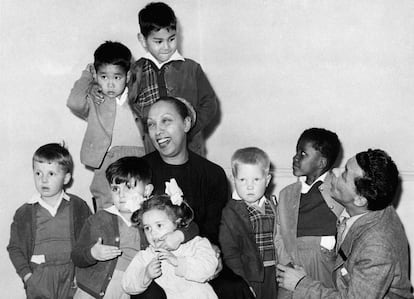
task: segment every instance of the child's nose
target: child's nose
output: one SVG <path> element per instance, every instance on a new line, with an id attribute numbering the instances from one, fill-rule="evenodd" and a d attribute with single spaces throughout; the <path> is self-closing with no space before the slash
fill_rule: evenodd
<path id="1" fill-rule="evenodd" d="M 45 183 L 46 183 L 48 179 L 47 178 L 46 176 L 42 176 L 41 179 L 42 182 Z"/>

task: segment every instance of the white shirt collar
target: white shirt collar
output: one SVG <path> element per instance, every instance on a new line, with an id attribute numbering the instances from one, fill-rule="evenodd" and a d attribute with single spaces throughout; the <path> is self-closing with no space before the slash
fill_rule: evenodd
<path id="1" fill-rule="evenodd" d="M 364 215 L 368 213 L 369 212 L 366 212 L 362 214 L 356 215 L 351 217 L 345 208 L 340 215 L 339 218 L 340 223 L 342 220 L 347 219 L 345 223 L 345 229 L 342 236 L 342 240 L 344 240 L 346 235 L 349 231 L 352 225 L 360 218 Z"/>
<path id="2" fill-rule="evenodd" d="M 131 222 L 123 216 L 115 206 L 116 205 L 113 205 L 103 210 L 107 211 L 107 212 L 120 217 L 129 228 L 131 226 Z"/>
<path id="3" fill-rule="evenodd" d="M 251 206 L 258 207 L 258 208 L 262 208 L 266 201 L 266 197 L 264 195 L 259 201 L 253 204 L 247 203 Z M 232 198 L 235 200 L 243 200 L 238 194 L 236 190 L 234 190 L 232 194 Z"/>
<path id="4" fill-rule="evenodd" d="M 324 181 L 326 177 L 328 172 L 326 172 L 320 176 L 310 185 L 309 186 L 306 182 L 306 176 L 303 176 L 299 178 L 300 183 L 301 181 L 302 186 L 301 193 L 304 194 L 308 193 L 309 191 L 316 182 L 320 181 L 324 182 Z"/>
<path id="5" fill-rule="evenodd" d="M 151 61 L 160 69 L 162 68 L 162 66 L 172 61 L 185 61 L 185 58 L 176 50 L 173 54 L 167 61 L 160 63 L 157 60 L 151 53 L 147 52 L 143 57 Z"/>
<path id="6" fill-rule="evenodd" d="M 37 193 L 32 196 L 27 202 L 27 203 L 32 204 L 38 203 L 44 208 L 49 211 L 49 212 L 54 218 L 56 214 L 58 209 L 63 199 L 69 202 L 70 200 L 70 198 L 63 190 L 60 195 L 57 203 L 54 207 L 48 204 L 47 202 L 42 199 L 40 193 Z"/>
<path id="7" fill-rule="evenodd" d="M 116 103 L 120 106 L 122 106 L 126 101 L 128 97 L 128 87 L 126 87 L 124 91 L 121 95 L 121 96 L 116 97 Z"/>

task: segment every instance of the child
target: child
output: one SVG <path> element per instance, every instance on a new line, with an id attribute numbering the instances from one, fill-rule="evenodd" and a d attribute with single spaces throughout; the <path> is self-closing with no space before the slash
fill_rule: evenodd
<path id="1" fill-rule="evenodd" d="M 213 288 L 206 282 L 214 273 L 218 264 L 216 254 L 208 239 L 197 236 L 191 240 L 181 245 L 175 250 L 169 251 L 158 246 L 164 235 L 174 231 L 179 228 L 188 226 L 194 217 L 191 209 L 182 199 L 181 193 L 173 195 L 156 195 L 145 201 L 141 209 L 134 213 L 132 220 L 137 222 L 144 230 L 147 240 L 150 245 L 145 251 L 138 252 L 125 272 L 122 284 L 126 292 L 133 294 L 139 294 L 145 291 L 154 279 L 162 287 L 168 299 L 181 298 L 193 298 L 204 299 L 217 298 Z"/>
<path id="2" fill-rule="evenodd" d="M 217 108 L 217 98 L 200 65 L 193 60 L 183 57 L 177 50 L 178 41 L 177 22 L 174 12 L 167 4 L 160 2 L 150 3 L 139 12 L 139 20 L 140 32 L 138 36 L 138 40 L 147 52 L 145 56 L 137 61 L 131 68 L 131 75 L 129 99 L 131 106 L 137 115 L 145 119 L 149 106 L 163 96 L 174 96 L 183 98 L 190 102 L 196 111 L 197 117 L 195 125 L 189 133 L 189 149 L 203 156 L 205 155 L 205 146 L 202 131 L 211 121 L 215 116 Z"/>
<path id="3" fill-rule="evenodd" d="M 18 274 L 22 279 L 25 286 L 27 298 L 69 298 L 73 285 L 74 267 L 70 257 L 70 253 L 83 225 L 90 214 L 90 210 L 87 204 L 77 196 L 65 193 L 64 188 L 71 180 L 73 168 L 73 160 L 67 149 L 56 143 L 51 143 L 42 146 L 35 151 L 32 161 L 35 186 L 38 193 L 16 211 L 11 228 L 9 244 L 7 248 L 11 260 Z"/>
<path id="4" fill-rule="evenodd" d="M 146 243 L 140 235 L 140 231 L 131 225 L 130 220 L 132 213 L 139 208 L 145 197 L 151 194 L 153 187 L 150 183 L 151 171 L 147 162 L 141 158 L 135 157 L 123 157 L 110 165 L 106 171 L 107 179 L 111 186 L 111 193 L 114 205 L 98 212 L 90 217 L 82 230 L 78 241 L 72 253 L 72 258 L 76 266 L 76 280 L 79 288 L 76 293 L 74 298 L 130 298 L 122 289 L 121 280 L 123 273 L 132 259 L 139 250 L 146 248 Z"/>
<path id="5" fill-rule="evenodd" d="M 228 267 L 246 280 L 257 298 L 270 299 L 277 298 L 277 287 L 275 269 L 277 262 L 277 256 L 274 243 L 276 210 L 276 202 L 274 197 L 266 198 L 265 193 L 271 178 L 270 171 L 270 161 L 267 154 L 259 148 L 253 147 L 236 150 L 231 160 L 233 179 L 235 190 L 232 197 L 224 209 L 222 215 L 219 238 L 224 260 Z"/>
<path id="6" fill-rule="evenodd" d="M 131 53 L 129 49 L 120 43 L 108 41 L 98 47 L 94 54 L 94 66 L 89 65 L 72 89 L 66 104 L 71 110 L 75 114 L 88 122 L 81 150 L 81 162 L 94 170 L 94 177 L 90 187 L 91 192 L 95 200 L 98 209 L 102 209 L 112 205 L 110 188 L 105 176 L 105 170 L 111 163 L 125 156 L 135 156 L 139 157 L 144 155 L 143 133 L 141 121 L 136 120 L 130 108 L 127 100 L 128 88 L 126 88 L 130 75 Z M 87 95 L 94 78 L 100 87 L 103 95 L 102 99 L 93 99 Z"/>
<path id="7" fill-rule="evenodd" d="M 315 280 L 319 280 L 327 287 L 333 287 L 332 272 L 335 261 L 335 240 L 337 219 L 342 211 L 343 207 L 331 198 L 329 189 L 331 176 L 328 172 L 333 166 L 338 156 L 340 149 L 340 143 L 336 134 L 325 129 L 319 128 L 311 128 L 304 131 L 299 138 L 296 148 L 296 153 L 293 159 L 293 174 L 299 178 L 297 182 L 285 187 L 280 193 L 278 210 L 280 222 L 280 235 L 287 251 L 290 255 L 289 259 L 279 262 L 283 264 L 291 263 L 304 267 L 305 271 Z"/>

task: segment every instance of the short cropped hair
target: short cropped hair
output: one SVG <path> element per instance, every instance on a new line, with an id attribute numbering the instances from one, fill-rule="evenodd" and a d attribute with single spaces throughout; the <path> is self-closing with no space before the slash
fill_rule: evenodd
<path id="1" fill-rule="evenodd" d="M 132 55 L 130 50 L 124 45 L 118 42 L 108 41 L 102 44 L 95 50 L 94 55 L 94 65 L 96 72 L 101 66 L 109 64 L 120 66 L 126 73 L 130 70 Z"/>
<path id="2" fill-rule="evenodd" d="M 310 142 L 313 148 L 321 153 L 323 157 L 327 159 L 327 166 L 325 170 L 331 169 L 339 155 L 341 147 L 341 144 L 336 133 L 330 131 L 323 128 L 311 128 L 304 131 L 300 136 L 298 140 L 298 144 L 302 142 Z"/>
<path id="3" fill-rule="evenodd" d="M 374 211 L 377 210 L 382 210 L 392 203 L 393 200 L 399 185 L 399 172 L 396 165 L 390 156 L 382 150 L 378 149 L 368 149 L 367 151 L 356 154 L 356 160 L 359 166 L 363 170 L 364 176 L 355 179 L 356 192 L 367 199 L 368 203 L 368 210 Z"/>
<path id="4" fill-rule="evenodd" d="M 64 144 L 53 143 L 49 143 L 38 148 L 35 152 L 32 159 L 32 167 L 34 162 L 45 163 L 52 163 L 56 162 L 60 165 L 65 173 L 70 173 L 72 176 L 74 165 L 73 160 L 71 155 L 67 149 L 65 148 Z"/>
<path id="5" fill-rule="evenodd" d="M 130 156 L 121 158 L 109 165 L 106 171 L 106 177 L 109 184 L 115 183 L 116 184 L 128 183 L 131 179 L 135 179 L 135 181 L 140 181 L 146 183 L 150 183 L 152 175 L 151 169 L 147 161 L 142 158 L 137 157 L 133 156 Z"/>
<path id="6" fill-rule="evenodd" d="M 244 164 L 257 165 L 261 167 L 266 175 L 269 174 L 270 168 L 270 160 L 267 154 L 262 150 L 256 147 L 247 147 L 240 149 L 236 150 L 232 156 L 231 161 L 232 172 L 233 176 L 237 176 L 237 168 L 239 164 Z"/>
<path id="7" fill-rule="evenodd" d="M 162 29 L 172 30 L 176 30 L 177 24 L 177 20 L 174 11 L 166 4 L 162 2 L 152 2 L 147 5 L 140 11 L 138 15 L 140 30 L 142 35 L 147 38 L 152 31 L 158 31 Z"/>

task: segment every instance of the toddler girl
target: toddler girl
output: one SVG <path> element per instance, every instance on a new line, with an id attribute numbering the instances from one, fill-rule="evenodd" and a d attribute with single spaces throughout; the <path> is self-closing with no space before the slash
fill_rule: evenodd
<path id="1" fill-rule="evenodd" d="M 170 251 L 158 247 L 159 241 L 166 234 L 189 225 L 193 218 L 193 211 L 182 198 L 182 192 L 173 192 L 173 195 L 156 195 L 143 202 L 142 208 L 134 213 L 131 219 L 142 227 L 148 242 L 150 246 L 145 250 L 139 251 L 128 267 L 124 275 L 122 284 L 125 291 L 130 294 L 139 294 L 145 291 L 149 284 L 154 280 L 163 288 L 168 298 L 185 298 L 212 299 L 217 297 L 211 286 L 206 282 L 214 273 L 218 264 L 218 259 L 208 239 L 197 236 L 191 240 L 181 245 L 176 250 Z M 176 181 L 172 180 L 171 184 L 176 187 Z"/>

